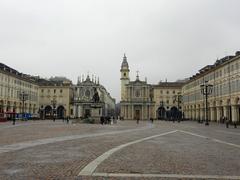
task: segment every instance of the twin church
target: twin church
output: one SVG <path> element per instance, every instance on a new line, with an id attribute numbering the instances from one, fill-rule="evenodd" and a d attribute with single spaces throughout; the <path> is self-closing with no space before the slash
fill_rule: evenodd
<path id="1" fill-rule="evenodd" d="M 184 83 L 180 82 L 161 82 L 156 85 L 148 84 L 146 78 L 144 81 L 140 80 L 138 73 L 134 81 L 131 81 L 129 76 L 130 70 L 125 53 L 123 59 L 121 66 L 120 73 L 121 71 L 121 99 L 120 103 L 121 107 L 121 112 L 120 114 L 121 118 L 126 119 L 133 120 L 131 119 L 140 120 L 148 120 L 151 118 L 158 119 L 162 119 L 166 117 L 167 112 L 176 112 L 181 111 L 181 103 L 177 98 L 181 93 L 181 89 Z"/>

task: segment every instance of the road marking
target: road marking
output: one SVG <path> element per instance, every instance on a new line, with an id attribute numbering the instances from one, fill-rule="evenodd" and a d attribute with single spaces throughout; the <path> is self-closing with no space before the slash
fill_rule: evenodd
<path id="1" fill-rule="evenodd" d="M 138 174 L 130 173 L 132 174 L 118 173 L 93 173 L 92 176 L 99 177 L 127 177 L 144 178 L 181 178 L 198 179 L 224 179 L 239 180 L 240 178 L 240 176 L 229 176 L 211 175 L 191 175 L 173 174 Z"/>
<path id="2" fill-rule="evenodd" d="M 95 159 L 82 169 L 78 176 L 91 176 L 94 172 L 97 167 L 105 160 L 108 158 L 114 153 L 128 146 L 145 141 L 151 139 L 156 138 L 162 136 L 164 136 L 170 134 L 175 133 L 179 130 L 174 130 L 169 132 L 163 133 L 156 135 L 151 136 L 137 140 L 124 144 L 118 146 L 112 149 L 111 149 Z"/>
<path id="3" fill-rule="evenodd" d="M 153 128 L 152 127 L 144 126 L 146 127 L 132 129 L 124 130 L 113 131 L 100 133 L 86 134 L 80 135 L 76 135 L 59 137 L 42 139 L 34 140 L 32 141 L 22 142 L 14 144 L 0 146 L 0 154 L 3 153 L 15 151 L 19 150 L 36 146 L 59 142 L 70 140 L 95 137 L 99 136 L 110 135 L 118 134 L 127 133 L 135 131 L 139 131 L 149 129 Z"/>
<path id="4" fill-rule="evenodd" d="M 194 136 L 199 137 L 204 139 L 208 139 L 215 142 L 219 143 L 224 144 L 238 148 L 240 148 L 240 145 L 235 144 L 226 142 L 226 141 L 219 140 L 214 138 L 212 138 L 205 136 L 201 135 L 186 131 L 180 130 L 178 131 L 180 132 Z"/>

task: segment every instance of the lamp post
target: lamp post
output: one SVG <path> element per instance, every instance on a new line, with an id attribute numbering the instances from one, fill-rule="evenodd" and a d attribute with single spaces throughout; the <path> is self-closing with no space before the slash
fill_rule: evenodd
<path id="1" fill-rule="evenodd" d="M 163 111 L 164 105 L 164 101 L 160 101 L 160 105 L 161 109 L 160 114 L 161 116 L 159 117 L 164 119 L 164 109 Z"/>
<path id="2" fill-rule="evenodd" d="M 55 115 L 56 111 L 55 113 L 56 110 L 56 106 L 57 102 L 55 98 L 53 98 L 53 100 L 51 102 L 53 106 L 52 112 L 53 116 L 53 120 L 55 123 Z"/>
<path id="3" fill-rule="evenodd" d="M 25 112 L 25 101 L 27 100 L 28 96 L 29 95 L 25 92 L 23 91 L 19 93 L 19 98 L 21 102 L 22 100 L 22 120 L 25 118 L 23 117 L 25 113 L 24 110 Z"/>
<path id="4" fill-rule="evenodd" d="M 179 118 L 180 118 L 182 117 L 180 117 L 179 116 L 180 116 L 180 111 L 181 113 L 180 108 L 180 104 L 182 101 L 182 94 L 181 96 L 180 91 L 178 94 L 173 96 L 173 100 L 174 104 L 176 101 L 177 103 L 178 112 L 176 113 L 178 113 L 178 122 L 180 122 L 180 119 Z"/>
<path id="5" fill-rule="evenodd" d="M 205 122 L 206 120 L 205 125 L 209 125 L 208 118 L 208 97 L 211 93 L 212 94 L 213 85 L 212 84 L 208 84 L 208 81 L 205 81 L 205 83 L 201 85 L 200 84 L 201 92 L 205 97 Z"/>

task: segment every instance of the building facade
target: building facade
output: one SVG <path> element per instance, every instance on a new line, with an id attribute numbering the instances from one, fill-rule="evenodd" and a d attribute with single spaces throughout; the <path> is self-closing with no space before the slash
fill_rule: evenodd
<path id="1" fill-rule="evenodd" d="M 155 103 L 153 99 L 153 90 L 151 85 L 146 82 L 148 81 L 142 81 L 140 80 L 138 74 L 135 81 L 130 81 L 129 74 L 130 70 L 128 65 L 126 56 L 124 54 L 123 60 L 120 71 L 121 73 L 121 100 L 120 104 L 121 108 L 120 116 L 124 119 L 146 120 L 154 117 L 154 105 Z"/>
<path id="2" fill-rule="evenodd" d="M 73 116 L 76 118 L 98 117 L 105 116 L 113 116 L 115 111 L 115 99 L 110 96 L 110 95 L 105 88 L 105 87 L 100 84 L 99 83 L 99 79 L 98 81 L 92 77 L 92 79 L 91 80 L 88 74 L 85 80 L 83 77 L 83 79 L 79 78 L 77 85 L 72 86 L 74 90 L 73 111 Z M 94 96 L 99 97 L 99 100 L 94 99 Z"/>
<path id="3" fill-rule="evenodd" d="M 159 82 L 159 84 L 155 85 L 153 85 L 154 93 L 154 100 L 155 104 L 154 107 L 155 111 L 155 115 L 154 118 L 157 119 L 161 120 L 162 119 L 168 119 L 172 117 L 174 118 L 178 118 L 174 116 L 181 116 L 182 110 L 182 96 L 181 92 L 182 90 L 182 86 L 186 83 L 182 82 Z"/>
<path id="4" fill-rule="evenodd" d="M 5 118 L 17 113 L 18 114 L 37 114 L 38 112 L 39 107 L 38 90 L 38 85 L 35 79 L 28 75 L 19 72 L 9 67 L 4 64 L 0 63 L 0 117 Z"/>
<path id="5" fill-rule="evenodd" d="M 73 95 L 73 90 L 71 81 L 66 80 L 62 81 L 52 81 L 41 79 L 39 79 L 38 82 L 39 86 L 38 90 L 39 98 L 39 115 L 41 119 L 50 119 L 55 118 L 60 119 L 73 115 L 72 105 Z"/>
<path id="6" fill-rule="evenodd" d="M 212 93 L 208 99 L 208 119 L 211 121 L 216 121 L 220 122 L 223 116 L 229 120 L 235 122 L 240 122 L 240 52 L 236 52 L 235 56 L 228 56 L 216 61 L 214 65 L 209 65 L 201 69 L 196 75 L 192 76 L 188 82 L 183 86 L 182 90 L 184 106 L 185 117 L 189 119 L 200 120 L 204 120 L 206 116 L 206 108 L 205 97 L 201 94 L 200 85 L 206 83 L 213 85 Z"/>
<path id="7" fill-rule="evenodd" d="M 63 77 L 53 77 L 49 79 L 44 79 L 39 77 L 27 75 L 19 72 L 9 67 L 4 64 L 0 63 L 0 119 L 5 120 L 13 116 L 21 118 L 21 117 L 28 118 L 34 117 L 42 119 L 53 119 L 51 118 L 61 119 L 65 117 L 77 118 L 86 116 L 87 114 L 90 115 L 96 114 L 96 110 L 99 110 L 101 116 L 111 116 L 115 115 L 115 100 L 106 89 L 95 80 L 90 80 L 89 76 L 81 82 L 78 82 L 77 85 L 73 85 L 71 81 Z M 102 108 L 93 108 L 97 104 L 92 101 L 94 93 L 94 88 L 98 92 L 100 100 L 98 103 Z M 90 106 L 93 109 L 89 109 Z"/>

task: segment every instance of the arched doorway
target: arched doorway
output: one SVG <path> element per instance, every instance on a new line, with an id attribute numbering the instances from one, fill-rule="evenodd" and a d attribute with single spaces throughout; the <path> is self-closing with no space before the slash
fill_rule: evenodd
<path id="1" fill-rule="evenodd" d="M 161 107 L 158 108 L 157 112 L 157 116 L 159 120 L 161 120 L 165 119 L 166 113 L 166 112 L 165 108 L 161 106 Z"/>
<path id="2" fill-rule="evenodd" d="M 52 107 L 49 105 L 45 107 L 45 118 L 47 119 L 51 119 L 52 117 Z"/>
<path id="3" fill-rule="evenodd" d="M 63 106 L 59 106 L 57 109 L 57 118 L 59 119 L 63 119 L 64 118 L 64 114 L 65 108 Z"/>
<path id="4" fill-rule="evenodd" d="M 173 120 L 177 119 L 178 115 L 178 111 L 179 112 L 177 108 L 178 107 L 173 106 L 170 110 L 170 113 L 171 119 L 175 119 Z"/>

